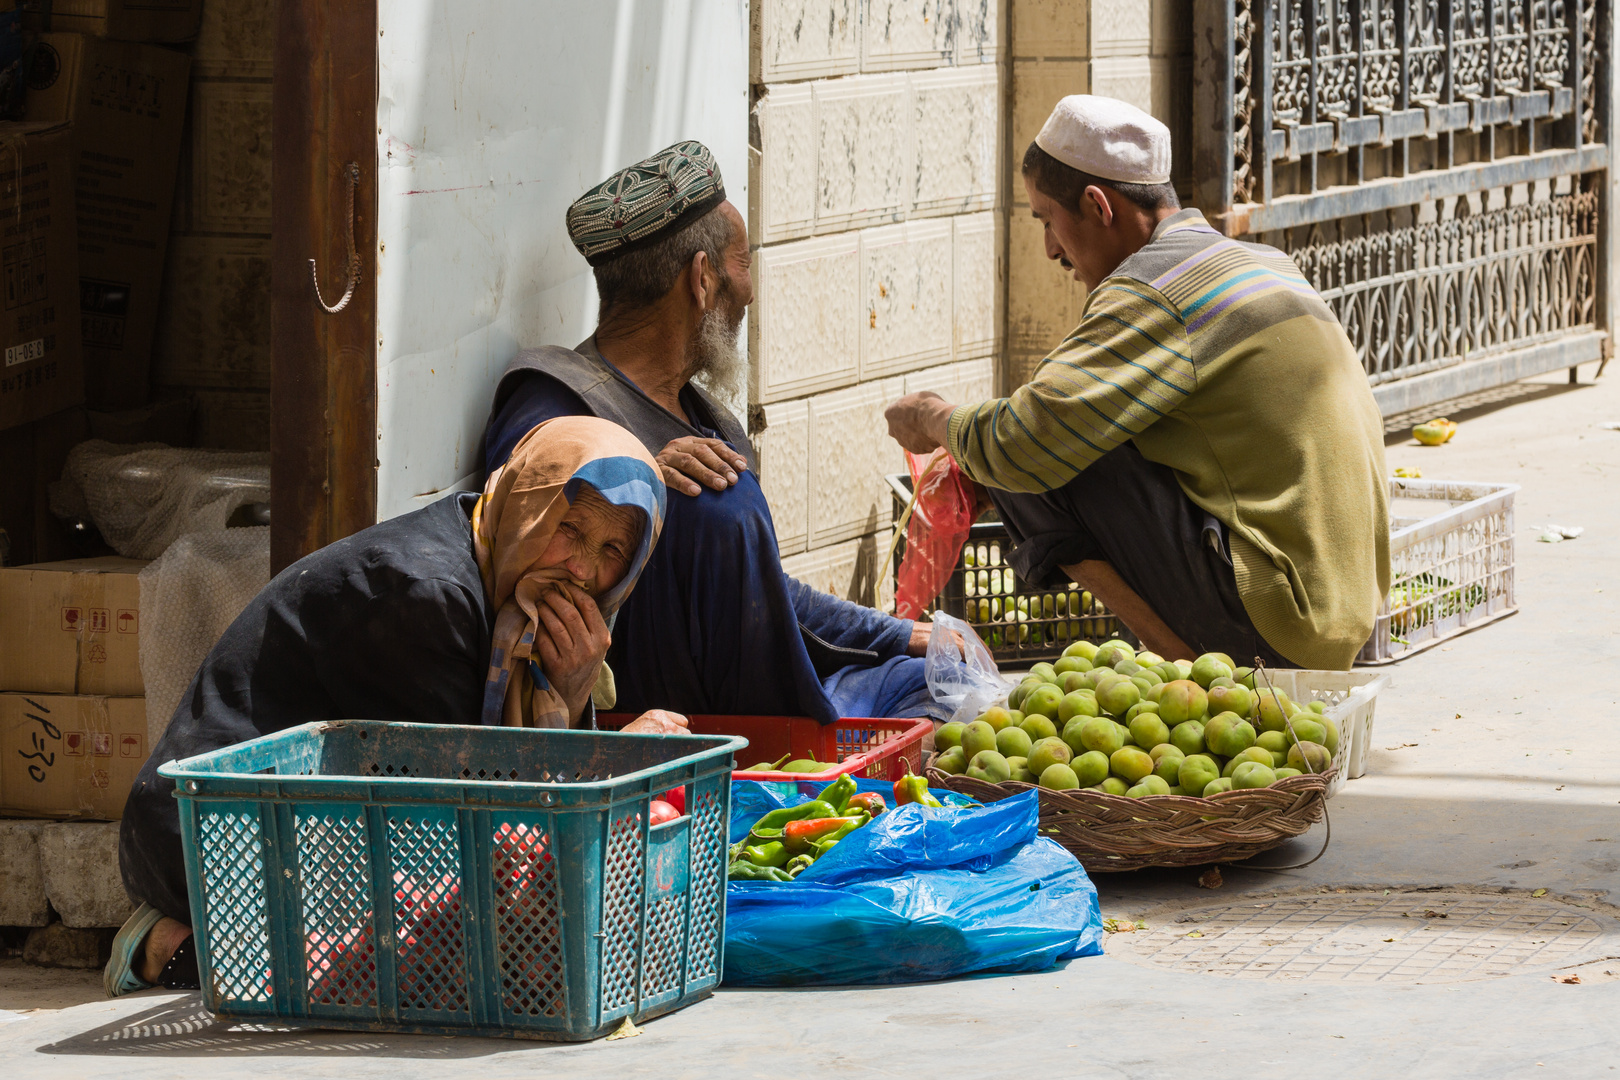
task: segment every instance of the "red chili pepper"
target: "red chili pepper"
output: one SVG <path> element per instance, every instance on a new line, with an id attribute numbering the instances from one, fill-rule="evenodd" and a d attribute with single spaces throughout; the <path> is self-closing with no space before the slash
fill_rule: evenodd
<path id="1" fill-rule="evenodd" d="M 810 850 L 811 843 L 833 833 L 850 822 L 849 818 L 831 817 L 788 822 L 783 828 L 783 845 L 790 854 L 799 854 Z"/>
<path id="2" fill-rule="evenodd" d="M 941 803 L 929 793 L 926 778 L 919 775 L 912 774 L 895 781 L 893 789 L 897 805 L 913 803 L 931 807 L 941 807 Z"/>
<path id="3" fill-rule="evenodd" d="M 881 794 L 877 792 L 861 792 L 851 797 L 845 807 L 844 816 L 852 816 L 856 811 L 864 812 L 875 818 L 884 812 L 887 808 L 886 802 Z"/>

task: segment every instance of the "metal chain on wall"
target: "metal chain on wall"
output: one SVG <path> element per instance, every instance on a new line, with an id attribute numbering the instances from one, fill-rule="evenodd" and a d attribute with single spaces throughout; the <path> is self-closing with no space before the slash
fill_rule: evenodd
<path id="1" fill-rule="evenodd" d="M 1484 384 L 1486 360 L 1506 379 L 1604 356 L 1607 314 L 1599 298 L 1608 258 L 1600 192 L 1608 169 L 1607 125 L 1609 0 L 1200 0 L 1197 12 L 1194 139 L 1198 168 L 1196 203 L 1228 235 L 1260 239 L 1288 250 L 1336 310 L 1361 355 L 1381 403 L 1391 408 Z M 1428 379 L 1428 388 L 1388 392 L 1388 384 L 1470 364 L 1466 378 Z"/>

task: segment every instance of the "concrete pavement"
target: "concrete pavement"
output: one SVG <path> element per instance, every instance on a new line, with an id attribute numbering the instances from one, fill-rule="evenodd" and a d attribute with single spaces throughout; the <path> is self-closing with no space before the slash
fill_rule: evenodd
<path id="1" fill-rule="evenodd" d="M 1421 985 L 1230 977 L 1144 965 L 1116 934 L 1112 953 L 1041 974 L 976 978 L 923 986 L 775 992 L 731 991 L 645 1026 L 639 1038 L 574 1046 L 363 1034 L 226 1031 L 197 1015 L 194 996 L 153 992 L 109 1003 L 87 989 L 76 1008 L 49 1009 L 74 991 L 22 989 L 17 968 L 0 968 L 0 1009 L 36 1000 L 46 1008 L 0 1026 L 0 1059 L 8 1080 L 69 1077 L 320 1076 L 398 1080 L 471 1073 L 493 1080 L 509 1076 L 799 1077 L 892 1074 L 951 1077 L 1384 1077 L 1599 1077 L 1619 1063 L 1620 963 L 1620 744 L 1620 433 L 1598 425 L 1620 419 L 1620 372 L 1573 388 L 1548 378 L 1445 407 L 1463 428 L 1447 447 L 1425 449 L 1396 433 L 1388 447 L 1389 467 L 1418 466 L 1426 479 L 1509 481 L 1524 485 L 1516 500 L 1519 614 L 1403 661 L 1379 704 L 1369 773 L 1331 802 L 1332 841 L 1325 855 L 1307 869 L 1277 874 L 1228 869 L 1221 890 L 1198 889 L 1195 870 L 1099 876 L 1104 915 L 1173 927 L 1186 906 L 1263 903 L 1276 892 L 1333 896 L 1440 888 L 1504 897 L 1503 908 L 1541 889 L 1602 932 L 1559 973 L 1533 965 L 1505 976 Z M 1321 828 L 1263 858 L 1282 865 L 1315 855 L 1325 831 Z M 1554 545 L 1537 543 L 1532 525 L 1550 521 L 1587 529 L 1580 539 Z"/>

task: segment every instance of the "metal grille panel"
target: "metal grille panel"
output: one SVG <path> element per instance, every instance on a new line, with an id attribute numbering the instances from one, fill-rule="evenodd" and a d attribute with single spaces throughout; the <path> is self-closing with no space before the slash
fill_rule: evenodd
<path id="1" fill-rule="evenodd" d="M 401 1010 L 466 1013 L 468 1009 L 462 924 L 459 835 L 455 821 L 389 816 L 388 827 L 395 888 L 394 928 L 398 945 L 398 990 Z"/>
<path id="2" fill-rule="evenodd" d="M 213 987 L 222 1002 L 270 1002 L 272 998 L 270 949 L 264 878 L 263 840 L 257 813 L 203 812 L 199 816 L 199 845 L 207 903 L 206 924 L 212 967 Z"/>
<path id="3" fill-rule="evenodd" d="M 602 1009 L 604 1014 L 636 1001 L 637 973 L 641 941 L 640 913 L 642 904 L 644 865 L 642 846 L 642 826 L 639 816 L 632 812 L 614 819 L 609 830 L 606 870 L 604 881 L 604 926 L 606 945 L 601 979 Z"/>
<path id="4" fill-rule="evenodd" d="M 1575 189 L 1557 195 L 1545 184 L 1532 201 L 1475 211 L 1466 197 L 1438 204 L 1436 219 L 1400 224 L 1394 213 L 1313 225 L 1305 242 L 1287 245 L 1300 269 L 1332 307 L 1357 350 L 1372 383 L 1377 384 L 1596 328 L 1597 194 Z M 1506 204 L 1509 191 L 1487 192 L 1479 202 Z M 1572 189 L 1578 181 L 1566 178 L 1561 186 Z"/>
<path id="5" fill-rule="evenodd" d="M 566 984 L 557 875 L 549 836 L 539 822 L 513 822 L 497 825 L 492 846 L 492 866 L 495 888 L 497 947 L 505 1009 L 520 1015 L 554 1017 L 562 1015 L 566 1006 Z"/>
<path id="6" fill-rule="evenodd" d="M 310 1003 L 344 1006 L 375 1006 L 377 999 L 375 944 L 372 938 L 372 905 L 368 830 L 361 810 L 354 817 L 334 814 L 300 816 L 297 823 L 299 875 L 308 990 Z"/>

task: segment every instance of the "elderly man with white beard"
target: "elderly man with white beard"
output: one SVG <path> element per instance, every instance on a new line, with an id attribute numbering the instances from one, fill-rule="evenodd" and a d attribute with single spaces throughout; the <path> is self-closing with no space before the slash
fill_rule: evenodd
<path id="1" fill-rule="evenodd" d="M 498 384 L 483 445 L 486 471 L 501 466 L 518 440 L 538 423 L 563 415 L 595 415 L 627 427 L 656 458 L 671 493 L 662 535 L 637 588 L 617 614 L 608 661 L 616 682 L 618 711 L 658 708 L 690 714 L 811 716 L 823 723 L 850 716 L 909 717 L 937 715 L 922 674 L 929 629 L 814 590 L 784 574 L 768 505 L 758 484 L 756 455 L 740 422 L 700 386 L 728 385 L 739 369 L 738 330 L 752 295 L 749 241 L 743 216 L 726 199 L 719 169 L 707 147 L 687 140 L 617 173 L 575 201 L 566 217 L 571 240 L 593 268 L 600 302 L 596 333 L 572 350 L 549 346 L 519 353 Z"/>

